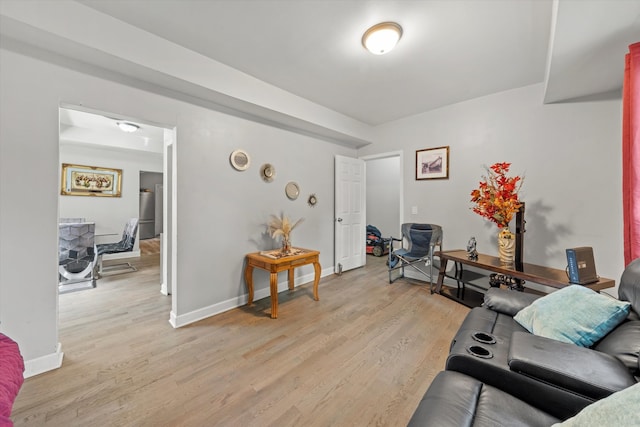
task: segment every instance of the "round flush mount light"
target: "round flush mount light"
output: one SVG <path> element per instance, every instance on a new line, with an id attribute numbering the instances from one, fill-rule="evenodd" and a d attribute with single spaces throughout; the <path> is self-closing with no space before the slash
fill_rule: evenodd
<path id="1" fill-rule="evenodd" d="M 382 22 L 371 27 L 363 34 L 362 41 L 363 46 L 373 54 L 380 55 L 387 53 L 395 47 L 402 35 L 402 27 L 398 24 L 394 22 Z"/>
<path id="2" fill-rule="evenodd" d="M 122 131 L 130 133 L 137 131 L 140 127 L 140 126 L 133 123 L 127 122 L 117 122 L 117 125 Z"/>

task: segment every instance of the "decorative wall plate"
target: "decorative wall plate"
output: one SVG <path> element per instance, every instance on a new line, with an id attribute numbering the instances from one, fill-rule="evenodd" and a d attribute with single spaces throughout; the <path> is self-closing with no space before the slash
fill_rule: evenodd
<path id="1" fill-rule="evenodd" d="M 315 193 L 313 193 L 309 195 L 307 202 L 310 207 L 315 207 L 315 206 L 317 203 L 318 202 L 317 197 Z"/>
<path id="2" fill-rule="evenodd" d="M 243 150 L 239 149 L 232 152 L 230 156 L 230 163 L 235 169 L 239 171 L 243 171 L 247 169 L 250 165 L 250 158 L 248 154 Z"/>
<path id="3" fill-rule="evenodd" d="M 300 192 L 298 184 L 294 182 L 290 182 L 286 184 L 285 189 L 286 196 L 291 200 L 294 200 L 298 198 Z"/>
<path id="4" fill-rule="evenodd" d="M 275 177 L 276 173 L 275 169 L 273 165 L 267 163 L 267 164 L 262 165 L 260 172 L 260 175 L 262 179 L 266 182 L 272 182 Z"/>

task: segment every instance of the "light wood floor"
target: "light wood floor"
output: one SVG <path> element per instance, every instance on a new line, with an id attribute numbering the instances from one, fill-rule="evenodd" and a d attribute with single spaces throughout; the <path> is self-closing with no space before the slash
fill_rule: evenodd
<path id="1" fill-rule="evenodd" d="M 158 255 L 147 255 L 136 261 L 139 272 L 100 279 L 96 289 L 60 295 L 60 340 L 65 354 L 62 368 L 26 380 L 14 405 L 12 417 L 16 426 L 397 426 L 405 426 L 435 374 L 443 369 L 450 341 L 469 309 L 441 296 L 429 294 L 428 288 L 402 279 L 389 286 L 384 258 L 368 257 L 368 266 L 320 280 L 320 302 L 313 301 L 311 283 L 280 294 L 279 319 L 269 319 L 269 298 L 257 301 L 253 306 L 238 308 L 183 328 L 173 329 L 169 324 L 170 298 L 159 294 Z"/>
<path id="2" fill-rule="evenodd" d="M 139 247 L 141 255 L 160 254 L 160 238 L 158 237 L 149 239 L 139 240 Z"/>

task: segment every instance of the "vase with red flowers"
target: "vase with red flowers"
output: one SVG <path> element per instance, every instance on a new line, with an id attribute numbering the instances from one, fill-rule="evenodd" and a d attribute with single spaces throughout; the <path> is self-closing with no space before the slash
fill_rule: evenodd
<path id="1" fill-rule="evenodd" d="M 515 235 L 509 229 L 509 224 L 515 214 L 522 206 L 518 194 L 523 182 L 522 176 L 508 176 L 511 163 L 502 162 L 494 164 L 487 169 L 487 175 L 483 176 L 478 187 L 471 192 L 471 201 L 474 205 L 472 211 L 495 223 L 499 229 L 498 239 L 500 260 L 505 264 L 513 264 L 515 255 Z"/>

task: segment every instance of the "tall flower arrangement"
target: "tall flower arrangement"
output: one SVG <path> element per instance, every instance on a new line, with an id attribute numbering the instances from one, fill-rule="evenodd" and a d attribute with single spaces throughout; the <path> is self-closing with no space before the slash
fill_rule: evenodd
<path id="1" fill-rule="evenodd" d="M 283 252 L 287 252 L 291 249 L 290 236 L 291 231 L 305 219 L 301 218 L 294 222 L 290 220 L 288 216 L 282 215 L 279 217 L 271 214 L 268 224 L 268 231 L 272 238 L 276 238 L 280 236 L 282 239 L 282 248 Z"/>
<path id="2" fill-rule="evenodd" d="M 522 205 L 519 200 L 518 193 L 524 180 L 518 175 L 511 177 L 507 176 L 511 163 L 503 163 L 496 163 L 487 169 L 487 175 L 482 177 L 484 179 L 479 182 L 479 187 L 471 192 L 471 200 L 475 205 L 472 209 L 472 211 L 497 224 L 500 229 L 507 228 L 514 215 Z"/>

